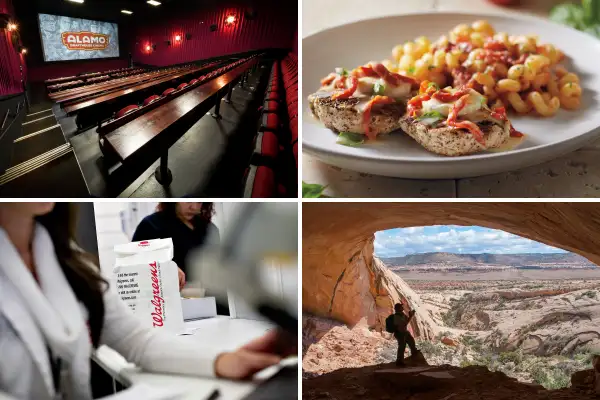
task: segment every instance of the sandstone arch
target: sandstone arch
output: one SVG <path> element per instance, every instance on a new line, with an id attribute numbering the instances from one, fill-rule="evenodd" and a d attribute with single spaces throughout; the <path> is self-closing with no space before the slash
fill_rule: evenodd
<path id="1" fill-rule="evenodd" d="M 595 203 L 405 203 L 303 203 L 303 249 L 302 270 L 303 306 L 305 310 L 337 319 L 351 325 L 366 317 L 369 324 L 381 328 L 382 316 L 390 312 L 394 302 L 400 300 L 411 303 L 411 299 L 399 298 L 389 290 L 390 273 L 373 255 L 374 232 L 382 230 L 403 227 L 435 225 L 475 225 L 502 230 L 579 254 L 600 265 L 600 207 Z M 412 327 L 417 335 L 430 336 L 434 334 L 427 315 L 418 314 L 419 320 Z M 402 293 L 411 293 L 410 288 L 396 288 Z"/>

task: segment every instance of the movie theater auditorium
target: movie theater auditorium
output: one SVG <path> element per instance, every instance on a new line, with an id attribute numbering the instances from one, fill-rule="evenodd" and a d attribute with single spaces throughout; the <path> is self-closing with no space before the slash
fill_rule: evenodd
<path id="1" fill-rule="evenodd" d="M 0 0 L 0 197 L 297 197 L 298 119 L 297 2 L 273 0 L 200 0 Z"/>

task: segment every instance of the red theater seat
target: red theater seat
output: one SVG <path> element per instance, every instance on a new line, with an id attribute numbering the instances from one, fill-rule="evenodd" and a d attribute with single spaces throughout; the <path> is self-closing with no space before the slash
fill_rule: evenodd
<path id="1" fill-rule="evenodd" d="M 269 157 L 276 158 L 279 152 L 279 142 L 277 136 L 272 132 L 267 131 L 265 132 L 261 132 L 257 135 L 255 149 L 255 153 L 263 155 Z"/>
<path id="2" fill-rule="evenodd" d="M 244 192 L 244 197 L 261 198 L 267 198 L 273 196 L 275 189 L 275 175 L 272 169 L 265 166 L 257 166 L 251 165 L 247 171 Z"/>
<path id="3" fill-rule="evenodd" d="M 173 88 L 169 88 L 165 90 L 162 94 L 162 96 L 166 96 L 176 90 Z"/>
<path id="4" fill-rule="evenodd" d="M 156 95 L 153 95 L 144 100 L 143 105 L 144 106 L 146 106 L 160 99 L 160 97 Z"/>
<path id="5" fill-rule="evenodd" d="M 266 113 L 268 114 L 263 114 L 261 121 L 261 127 L 260 125 L 261 130 L 277 131 L 277 130 L 281 129 L 282 123 L 281 125 L 280 119 L 278 115 L 274 113 Z"/>
<path id="6" fill-rule="evenodd" d="M 126 107 L 117 112 L 116 117 L 117 118 L 123 117 L 124 116 L 138 109 L 140 107 L 137 105 L 130 105 Z"/>
<path id="7" fill-rule="evenodd" d="M 262 111 L 266 113 L 274 113 L 278 111 L 279 109 L 279 104 L 275 101 L 266 101 L 263 106 L 263 107 Z"/>
<path id="8" fill-rule="evenodd" d="M 198 82 L 198 79 L 194 79 L 190 81 L 189 84 L 189 85 L 193 85 Z"/>
<path id="9" fill-rule="evenodd" d="M 184 83 L 180 84 L 177 88 L 177 90 L 179 90 L 186 87 L 187 86 L 189 85 L 187 83 Z"/>

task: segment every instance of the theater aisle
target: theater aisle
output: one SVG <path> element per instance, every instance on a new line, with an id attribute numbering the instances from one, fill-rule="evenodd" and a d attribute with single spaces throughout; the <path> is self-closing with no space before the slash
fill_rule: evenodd
<path id="1" fill-rule="evenodd" d="M 265 68 L 260 67 L 250 75 L 248 81 L 243 88 L 237 84 L 232 93 L 231 103 L 227 103 L 223 97 L 220 108 L 221 119 L 215 119 L 208 113 L 193 125 L 169 150 L 169 167 L 174 179 L 167 188 L 156 181 L 154 173 L 159 164 L 158 160 L 120 194 L 112 192 L 105 179 L 99 172 L 100 160 L 102 156 L 98 143 L 98 136 L 94 129 L 76 135 L 70 138 L 80 163 L 92 195 L 96 197 L 182 197 L 186 196 L 205 197 L 241 197 L 243 175 L 252 153 L 254 136 L 258 119 L 258 110 L 266 83 L 268 69 L 265 63 Z M 210 192 L 205 188 L 216 173 L 224 177 L 222 184 L 217 187 L 211 184 Z M 225 152 L 231 161 L 224 165 L 220 162 Z M 236 157 L 230 157 L 233 151 Z"/>
<path id="2" fill-rule="evenodd" d="M 61 128 L 48 104 L 41 102 L 36 102 L 30 109 L 23 121 L 21 135 L 14 139 L 12 146 L 12 153 L 10 161 L 10 166 L 0 177 L 0 197 L 88 197 L 89 193 L 72 148 L 64 136 Z"/>

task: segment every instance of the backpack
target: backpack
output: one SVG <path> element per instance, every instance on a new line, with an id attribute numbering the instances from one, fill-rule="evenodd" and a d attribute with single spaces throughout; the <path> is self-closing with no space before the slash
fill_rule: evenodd
<path id="1" fill-rule="evenodd" d="M 396 331 L 396 327 L 394 321 L 394 314 L 392 314 L 388 316 L 385 321 L 385 327 L 386 331 L 390 333 L 394 333 Z"/>

